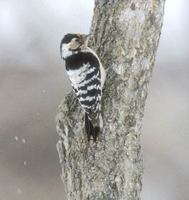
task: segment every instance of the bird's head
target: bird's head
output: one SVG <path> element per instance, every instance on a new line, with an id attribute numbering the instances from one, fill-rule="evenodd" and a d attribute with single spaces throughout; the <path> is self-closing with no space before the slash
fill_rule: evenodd
<path id="1" fill-rule="evenodd" d="M 60 48 L 61 57 L 64 59 L 65 59 L 70 56 L 83 50 L 87 47 L 88 39 L 90 35 L 89 33 L 88 35 L 82 34 L 74 34 L 68 33 L 70 34 L 66 34 L 61 41 Z"/>

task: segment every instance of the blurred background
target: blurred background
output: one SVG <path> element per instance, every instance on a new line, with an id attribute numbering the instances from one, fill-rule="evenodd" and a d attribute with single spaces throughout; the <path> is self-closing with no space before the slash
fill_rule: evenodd
<path id="1" fill-rule="evenodd" d="M 60 178 L 61 170 L 56 149 L 56 143 L 58 139 L 55 128 L 55 117 L 58 111 L 58 106 L 65 95 L 71 90 L 59 53 L 59 44 L 63 35 L 68 32 L 79 32 L 88 33 L 93 12 L 94 0 L 72 0 L 68 1 L 64 0 L 51 1 L 51 0 L 32 1 L 16 0 L 0 0 L 0 112 L 0 200 L 53 200 L 64 200 L 64 189 Z M 165 12 L 164 24 L 157 56 L 157 60 L 151 81 L 146 105 L 142 139 L 144 157 L 145 173 L 143 177 L 143 184 L 142 199 L 147 200 L 188 200 L 189 174 L 189 135 L 189 71 L 188 67 L 189 61 L 188 55 L 189 49 L 188 41 L 189 29 L 189 11 L 189 0 L 167 0 Z"/>

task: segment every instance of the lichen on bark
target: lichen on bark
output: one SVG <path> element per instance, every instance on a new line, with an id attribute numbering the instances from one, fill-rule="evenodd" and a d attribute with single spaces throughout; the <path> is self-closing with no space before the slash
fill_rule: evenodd
<path id="1" fill-rule="evenodd" d="M 163 20 L 164 0 L 153 0 L 153 11 L 151 8 L 151 0 L 108 0 L 104 1 L 96 0 L 95 5 L 91 29 L 92 37 L 89 45 L 97 52 L 107 72 L 107 80 L 103 91 L 102 108 L 104 123 L 104 130 L 97 143 L 87 142 L 87 137 L 84 130 L 84 116 L 82 111 L 74 94 L 70 93 L 60 105 L 57 117 L 57 132 L 60 136 L 57 145 L 62 171 L 62 179 L 66 188 L 68 200 L 136 200 L 140 199 L 140 193 L 142 185 L 142 176 L 143 170 L 140 139 L 143 115 L 148 86 L 154 64 L 156 51 L 157 49 Z"/>

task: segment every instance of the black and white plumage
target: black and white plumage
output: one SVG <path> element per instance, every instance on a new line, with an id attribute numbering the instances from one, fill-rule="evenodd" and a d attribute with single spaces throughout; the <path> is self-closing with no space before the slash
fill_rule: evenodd
<path id="1" fill-rule="evenodd" d="M 103 122 L 101 114 L 101 104 L 102 90 L 105 80 L 106 76 L 105 71 L 98 57 L 94 51 L 87 46 L 88 35 L 80 34 L 66 34 L 62 40 L 60 46 L 61 57 L 65 60 L 66 71 L 71 82 L 72 87 L 79 101 L 81 106 L 85 112 L 85 127 L 89 141 L 92 135 L 95 142 L 103 127 Z"/>

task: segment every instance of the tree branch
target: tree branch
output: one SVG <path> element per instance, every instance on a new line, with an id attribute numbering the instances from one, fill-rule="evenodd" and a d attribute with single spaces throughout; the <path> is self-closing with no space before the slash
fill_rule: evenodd
<path id="1" fill-rule="evenodd" d="M 140 140 L 142 121 L 149 80 L 151 76 L 162 25 L 164 6 L 164 0 L 153 0 L 153 13 L 151 9 L 151 0 L 96 0 L 91 30 L 93 36 L 90 43 L 101 59 L 107 71 L 107 79 L 103 93 L 102 108 L 103 112 L 104 126 L 103 133 L 97 143 L 88 143 L 84 128 L 84 115 L 78 103 L 74 94 L 71 92 L 59 106 L 60 110 L 57 116 L 57 131 L 60 137 L 57 145 L 62 171 L 62 178 L 66 187 L 68 200 L 123 200 L 138 200 L 142 185 L 141 181 L 143 170 Z"/>

